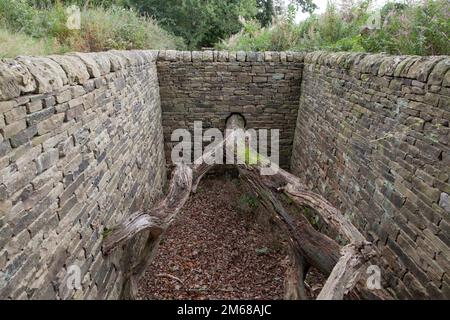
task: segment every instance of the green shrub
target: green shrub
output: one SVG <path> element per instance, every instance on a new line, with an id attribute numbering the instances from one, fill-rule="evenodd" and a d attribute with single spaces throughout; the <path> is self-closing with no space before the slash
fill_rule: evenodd
<path id="1" fill-rule="evenodd" d="M 66 8 L 59 1 L 55 4 L 47 3 L 39 5 L 39 9 L 31 5 L 26 0 L 0 0 L 0 27 L 2 27 L 4 41 L 10 43 L 26 38 L 25 45 L 19 44 L 13 46 L 14 50 L 8 49 L 2 45 L 0 56 L 13 56 L 18 54 L 59 53 L 67 51 L 100 51 L 112 49 L 172 49 L 185 47 L 181 38 L 176 37 L 159 27 L 153 19 L 141 16 L 135 11 L 112 5 L 105 7 L 94 7 L 82 11 L 81 18 L 81 30 L 71 30 L 66 27 L 67 17 Z M 31 50 L 26 50 L 29 45 Z"/>
<path id="2" fill-rule="evenodd" d="M 430 55 L 450 54 L 450 46 L 449 42 L 450 26 L 448 19 L 450 4 L 447 0 L 427 0 L 420 4 L 387 3 L 380 12 L 380 25 L 376 28 L 369 28 L 367 24 L 368 20 L 375 12 L 369 10 L 370 0 L 364 0 L 351 6 L 338 8 L 329 2 L 326 11 L 320 15 L 313 15 L 296 25 L 291 22 L 289 17 L 283 17 L 269 28 L 262 28 L 252 22 L 247 22 L 240 32 L 217 45 L 219 49 L 238 50 L 284 50 L 307 51 L 318 50 L 384 52 L 395 54 Z"/>
<path id="3" fill-rule="evenodd" d="M 89 51 L 96 51 L 108 49 L 166 49 L 183 47 L 183 43 L 181 39 L 173 36 L 159 27 L 151 18 L 138 16 L 135 11 L 113 6 L 107 9 L 103 9 L 99 8 L 91 9 L 82 15 L 81 37 L 84 37 L 84 43 Z"/>
<path id="4" fill-rule="evenodd" d="M 330 50 L 335 51 L 347 51 L 358 52 L 365 51 L 361 44 L 361 35 L 357 35 L 352 37 L 343 38 L 337 41 L 332 45 L 329 48 Z"/>
<path id="5" fill-rule="evenodd" d="M 448 19 L 450 8 L 450 3 L 444 0 L 429 0 L 420 5 L 412 6 L 389 4 L 385 5 L 382 11 L 382 17 L 383 23 L 381 28 L 370 33 L 363 37 L 362 42 L 363 47 L 368 51 L 383 51 L 394 54 L 406 54 L 427 55 L 450 54 L 450 48 L 449 42 L 450 26 Z"/>
<path id="6" fill-rule="evenodd" d="M 22 32 L 30 34 L 34 31 L 35 27 L 35 16 L 37 15 L 37 11 L 32 7 L 28 4 L 26 0 L 0 0 L 0 20 L 2 24 L 7 25 L 9 29 L 13 32 Z"/>

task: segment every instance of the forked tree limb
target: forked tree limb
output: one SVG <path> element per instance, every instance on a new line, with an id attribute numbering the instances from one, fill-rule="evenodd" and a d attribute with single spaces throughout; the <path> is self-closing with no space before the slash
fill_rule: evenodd
<path id="1" fill-rule="evenodd" d="M 285 192 L 293 201 L 300 205 L 307 206 L 315 210 L 323 220 L 325 224 L 337 231 L 351 242 L 357 243 L 366 241 L 365 237 L 358 230 L 337 208 L 332 205 L 324 198 L 316 193 L 306 190 L 303 185 L 297 183 L 295 184 L 289 183 L 280 190 Z"/>
<path id="2" fill-rule="evenodd" d="M 307 260 L 303 251 L 302 240 L 300 240 L 303 236 L 301 232 L 296 227 L 292 219 L 278 200 L 271 190 L 266 189 L 260 184 L 258 179 L 253 177 L 254 171 L 246 170 L 242 167 L 238 167 L 240 175 L 248 189 L 253 193 L 256 193 L 260 203 L 273 218 L 274 221 L 286 236 L 289 243 L 290 253 L 290 264 L 288 267 L 286 278 L 285 295 L 290 299 L 298 299 L 307 300 L 306 289 L 304 283 L 307 271 L 310 265 Z"/>
<path id="3" fill-rule="evenodd" d="M 368 242 L 365 238 L 347 218 L 336 208 L 320 195 L 307 190 L 301 183 L 298 178 L 278 167 L 275 174 L 270 176 L 260 176 L 259 180 L 265 184 L 266 188 L 275 188 L 282 191 L 294 201 L 297 205 L 311 207 L 319 215 L 327 226 L 335 230 L 349 241 L 348 245 L 342 249 L 341 256 L 336 264 L 320 264 L 322 258 L 332 259 L 338 252 L 333 250 L 326 252 L 333 245 L 318 245 L 322 250 L 312 255 L 308 255 L 308 247 L 314 248 L 314 246 L 308 246 L 311 239 L 322 239 L 316 236 L 312 232 L 307 236 L 307 240 L 302 243 L 303 253 L 310 263 L 318 268 L 322 273 L 330 275 L 324 287 L 319 295 L 320 299 L 340 299 L 355 286 L 361 275 L 361 266 L 375 256 L 375 249 L 372 243 Z M 323 268 L 333 266 L 331 271 Z M 252 170 L 258 169 L 259 165 L 255 165 Z M 309 225 L 309 221 L 305 222 Z"/>
<path id="4" fill-rule="evenodd" d="M 340 300 L 355 286 L 360 276 L 360 269 L 363 264 L 374 256 L 374 251 L 370 243 L 366 241 L 352 242 L 341 249 L 338 243 L 314 229 L 304 215 L 298 215 L 299 221 L 295 224 L 278 199 L 275 192 L 262 184 L 262 176 L 255 173 L 256 168 L 239 166 L 239 170 L 242 177 L 250 182 L 251 190 L 258 194 L 265 208 L 279 216 L 277 220 L 291 239 L 291 244 L 294 254 L 294 264 L 299 269 L 288 271 L 292 281 L 286 287 L 288 295 L 292 297 L 298 296 L 305 300 L 304 281 L 306 274 L 304 270 L 304 261 L 318 269 L 321 273 L 329 276 L 317 299 L 326 300 Z M 265 178 L 270 179 L 270 176 Z"/>
<path id="5" fill-rule="evenodd" d="M 330 275 L 320 295 L 321 299 L 343 299 L 344 294 L 355 286 L 361 274 L 360 267 L 375 255 L 374 247 L 341 212 L 320 195 L 307 190 L 301 182 L 299 178 L 282 169 L 270 160 L 251 148 L 242 132 L 235 130 L 235 136 L 237 148 L 236 155 L 245 159 L 239 159 L 245 163 L 238 166 L 240 172 L 251 181 L 256 191 L 260 196 L 269 200 L 287 225 L 290 236 L 294 236 L 294 240 L 298 245 L 299 253 L 312 264 L 325 274 Z M 303 223 L 301 232 L 291 232 L 293 227 L 288 215 L 280 203 L 274 196 L 271 190 L 283 191 L 297 204 L 301 206 L 307 206 L 315 210 L 329 227 L 333 228 L 347 239 L 350 243 L 341 251 L 342 255 L 336 263 L 336 255 L 339 251 L 337 243 L 313 229 L 307 220 Z M 271 168 L 272 175 L 255 175 L 254 172 L 258 170 L 262 173 L 264 168 Z M 227 127 L 234 129 L 236 121 L 232 123 L 227 123 Z M 310 231 L 308 235 L 301 240 L 299 234 L 304 235 L 306 231 Z M 310 247 L 314 250 L 313 254 L 310 254 Z M 254 174 L 249 174 L 252 170 Z"/>
<path id="6" fill-rule="evenodd" d="M 366 260 L 373 256 L 374 252 L 368 247 L 363 244 L 359 246 L 353 242 L 341 248 L 341 257 L 329 276 L 324 286 L 318 296 L 316 300 L 339 300 L 355 286 L 358 280 L 361 266 L 365 263 Z"/>
<path id="7" fill-rule="evenodd" d="M 142 211 L 133 214 L 128 217 L 105 238 L 104 247 L 105 252 L 109 252 L 118 245 L 132 238 L 142 231 L 151 230 L 151 235 L 145 248 L 149 251 L 141 261 L 134 269 L 132 282 L 136 281 L 137 276 L 144 271 L 149 259 L 154 252 L 160 237 L 174 219 L 187 200 L 191 192 L 195 192 L 200 180 L 204 175 L 214 164 L 213 158 L 217 149 L 224 148 L 233 150 L 233 155 L 237 155 L 238 168 L 242 176 L 252 185 L 254 190 L 264 200 L 265 206 L 274 212 L 288 234 L 295 252 L 298 266 L 304 268 L 303 258 L 308 264 L 315 265 L 323 274 L 330 275 L 319 297 L 323 299 L 342 299 L 344 294 L 354 286 L 359 276 L 359 267 L 374 255 L 372 246 L 344 215 L 320 195 L 307 190 L 297 177 L 280 168 L 265 157 L 248 147 L 243 130 L 244 121 L 240 115 L 232 115 L 227 122 L 227 130 L 225 140 L 217 145 L 214 149 L 206 153 L 191 166 L 181 163 L 177 164 L 169 188 L 167 196 L 148 212 Z M 316 211 L 327 225 L 335 230 L 349 240 L 350 244 L 340 251 L 340 246 L 333 240 L 315 230 L 309 223 L 305 217 L 300 218 L 300 224 L 295 224 L 277 197 L 279 192 L 283 192 L 288 196 L 298 205 L 310 207 Z M 275 170 L 273 175 L 261 175 L 257 172 L 269 167 Z M 301 297 L 304 297 L 304 287 L 299 289 Z M 299 276 L 303 282 L 305 274 L 300 271 Z"/>
<path id="8" fill-rule="evenodd" d="M 144 272 L 155 253 L 160 241 L 161 236 L 167 229 L 189 197 L 192 187 L 192 179 L 193 181 L 192 169 L 186 164 L 180 163 L 174 171 L 166 197 L 160 201 L 149 211 L 139 211 L 132 214 L 124 219 L 121 224 L 113 229 L 109 235 L 105 237 L 103 247 L 104 252 L 108 254 L 112 249 L 133 238 L 138 234 L 144 231 L 149 231 L 149 234 L 142 249 L 142 256 L 138 257 L 137 262 L 127 267 L 128 269 L 121 296 L 125 299 L 135 299 L 137 291 L 137 284 L 139 279 Z"/>
<path id="9" fill-rule="evenodd" d="M 160 235 L 169 225 L 183 206 L 189 197 L 192 187 L 192 169 L 186 164 L 180 163 L 175 169 L 170 184 L 168 193 L 151 211 L 139 211 L 130 215 L 118 226 L 113 229 L 111 233 L 104 239 L 104 250 L 107 254 L 115 247 L 132 238 L 139 233 L 146 230 L 150 230 L 156 235 Z"/>
<path id="10" fill-rule="evenodd" d="M 243 165 L 238 166 L 241 177 L 245 180 L 247 180 L 251 190 L 259 196 L 259 199 L 267 210 L 272 213 L 277 223 L 293 241 L 292 247 L 310 264 L 326 275 L 330 274 L 333 268 L 339 260 L 339 256 L 340 247 L 338 243 L 327 236 L 314 229 L 304 215 L 298 215 L 297 223 L 286 210 L 277 195 L 277 191 L 266 186 L 257 169 L 251 166 Z"/>
<path id="11" fill-rule="evenodd" d="M 283 169 L 268 159 L 260 155 L 255 151 L 250 150 L 246 153 L 256 153 L 250 158 L 257 159 L 259 163 L 249 164 L 254 168 L 260 171 L 264 168 L 272 168 L 273 175 L 264 175 L 260 178 L 268 188 L 276 189 L 283 192 L 297 204 L 301 206 L 306 206 L 312 208 L 322 219 L 327 226 L 333 229 L 350 242 L 362 242 L 366 241 L 365 237 L 361 234 L 357 228 L 351 223 L 349 219 L 344 216 L 341 211 L 334 206 L 321 195 L 311 191 L 303 184 L 299 178 Z"/>

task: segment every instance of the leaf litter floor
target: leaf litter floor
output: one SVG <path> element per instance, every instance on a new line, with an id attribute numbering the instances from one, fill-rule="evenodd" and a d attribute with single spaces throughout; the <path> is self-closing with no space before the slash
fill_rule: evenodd
<path id="1" fill-rule="evenodd" d="M 246 204 L 245 192 L 238 179 L 227 176 L 206 176 L 201 182 L 197 193 L 192 195 L 162 240 L 157 254 L 139 284 L 138 299 L 283 299 L 287 257 L 286 246 L 277 241 L 259 224 L 247 218 L 241 209 L 242 204 Z M 314 293 L 320 290 L 321 284 L 316 284 L 311 286 Z M 312 281 L 316 283 L 314 272 L 310 272 Z"/>

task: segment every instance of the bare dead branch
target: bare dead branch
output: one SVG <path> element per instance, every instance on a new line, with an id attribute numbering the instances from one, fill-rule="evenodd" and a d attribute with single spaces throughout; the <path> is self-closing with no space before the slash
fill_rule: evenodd
<path id="1" fill-rule="evenodd" d="M 272 212 L 277 221 L 289 237 L 294 254 L 297 273 L 292 273 L 292 277 L 298 281 L 292 296 L 306 298 L 304 280 L 309 265 L 313 265 L 324 274 L 330 275 L 318 298 L 323 299 L 342 299 L 345 294 L 354 287 L 360 274 L 359 268 L 375 254 L 373 247 L 349 220 L 336 208 L 320 195 L 310 191 L 302 184 L 299 178 L 282 169 L 246 145 L 243 129 L 245 121 L 240 115 L 232 115 L 227 121 L 227 130 L 225 140 L 217 145 L 215 149 L 207 152 L 191 166 L 181 163 L 177 165 L 170 182 L 168 195 L 149 211 L 140 211 L 130 215 L 105 238 L 104 247 L 105 252 L 110 252 L 113 248 L 146 230 L 150 230 L 151 234 L 146 246 L 147 253 L 139 264 L 135 266 L 129 286 L 135 286 L 136 278 L 145 268 L 156 247 L 160 237 L 167 229 L 187 200 L 191 192 L 195 192 L 199 182 L 204 175 L 214 164 L 212 160 L 218 148 L 232 148 L 234 154 L 239 160 L 238 168 L 241 175 L 260 198 L 265 208 Z M 341 250 L 337 242 L 314 229 L 303 215 L 298 223 L 294 222 L 278 198 L 280 192 L 284 193 L 300 206 L 307 206 L 315 210 L 325 223 L 351 242 Z M 274 175 L 260 175 L 261 170 L 268 167 L 273 168 Z"/>

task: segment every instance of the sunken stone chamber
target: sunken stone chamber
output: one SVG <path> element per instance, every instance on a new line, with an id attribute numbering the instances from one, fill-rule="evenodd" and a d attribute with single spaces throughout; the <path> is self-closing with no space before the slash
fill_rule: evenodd
<path id="1" fill-rule="evenodd" d="M 214 127 L 224 130 L 225 119 L 232 113 L 241 113 L 247 121 L 247 128 L 280 129 L 280 163 L 303 180 L 311 189 L 322 194 L 351 218 L 353 222 L 378 248 L 379 258 L 371 262 L 381 267 L 382 287 L 397 298 L 450 298 L 448 271 L 450 267 L 449 233 L 450 193 L 450 127 L 450 60 L 449 56 L 429 57 L 376 55 L 355 53 L 225 52 L 189 52 L 169 51 L 116 51 L 5 59 L 0 62 L 0 298 L 28 299 L 111 298 L 120 297 L 128 267 L 142 248 L 142 237 L 107 256 L 102 254 L 102 240 L 110 228 L 131 212 L 152 206 L 162 194 L 166 173 L 166 163 L 170 164 L 171 134 L 174 129 L 183 128 L 192 130 L 194 121 L 202 121 L 204 129 Z M 68 287 L 74 269 L 79 268 L 81 286 L 77 291 Z"/>

